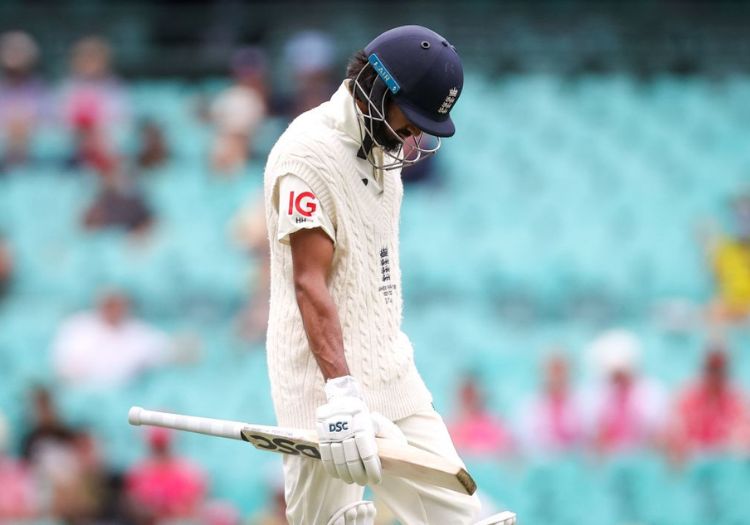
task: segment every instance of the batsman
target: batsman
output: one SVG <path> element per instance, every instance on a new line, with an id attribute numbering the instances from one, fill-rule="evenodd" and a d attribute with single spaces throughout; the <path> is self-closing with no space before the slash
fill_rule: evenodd
<path id="1" fill-rule="evenodd" d="M 394 28 L 380 35 L 350 59 L 346 78 L 330 100 L 296 118 L 273 146 L 265 168 L 264 191 L 271 258 L 271 292 L 267 350 L 272 396 L 279 426 L 318 429 L 322 463 L 293 455 L 284 455 L 285 494 L 290 525 L 366 525 L 374 522 L 375 510 L 371 502 L 361 500 L 367 484 L 404 525 L 473 523 L 479 511 L 479 498 L 382 473 L 374 436 L 397 439 L 461 463 L 446 428 L 415 365 L 412 345 L 401 329 L 402 287 L 399 259 L 399 215 L 403 191 L 400 170 L 437 152 L 441 137 L 453 136 L 455 128 L 449 114 L 463 90 L 463 69 L 457 51 L 445 38 L 426 28 L 412 25 Z"/>

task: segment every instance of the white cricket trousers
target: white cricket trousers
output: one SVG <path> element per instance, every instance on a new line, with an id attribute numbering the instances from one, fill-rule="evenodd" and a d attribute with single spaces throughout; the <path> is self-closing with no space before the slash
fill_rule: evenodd
<path id="1" fill-rule="evenodd" d="M 388 475 L 384 472 L 381 484 L 369 486 L 380 501 L 388 506 L 402 525 L 466 525 L 473 524 L 480 511 L 479 497 L 460 494 L 451 490 Z M 363 498 L 364 487 L 354 484 L 348 484 L 327 474 L 321 462 L 293 455 L 285 455 L 283 459 L 285 482 L 286 515 L 290 525 L 326 525 L 330 517 L 340 508 Z M 435 410 L 427 410 L 395 422 L 412 445 L 463 464 L 455 449 L 444 422 Z"/>

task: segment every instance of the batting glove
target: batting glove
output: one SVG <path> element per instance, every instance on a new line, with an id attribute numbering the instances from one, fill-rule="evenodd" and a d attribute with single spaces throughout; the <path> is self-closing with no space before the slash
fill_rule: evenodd
<path id="1" fill-rule="evenodd" d="M 360 485 L 381 483 L 382 470 L 378 454 L 374 427 L 370 412 L 364 402 L 359 383 L 351 375 L 329 380 L 326 384 L 325 389 L 328 402 L 316 410 L 316 425 L 320 444 L 319 448 L 323 465 L 328 474 L 347 483 L 356 483 Z"/>
<path id="2" fill-rule="evenodd" d="M 405 436 L 398 426 L 390 420 L 378 412 L 373 411 L 369 413 L 373 422 L 376 437 L 390 440 L 401 445 L 408 445 L 408 442 Z"/>

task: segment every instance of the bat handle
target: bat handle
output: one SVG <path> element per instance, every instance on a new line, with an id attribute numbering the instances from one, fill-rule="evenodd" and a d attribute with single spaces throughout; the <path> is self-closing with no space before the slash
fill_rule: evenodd
<path id="1" fill-rule="evenodd" d="M 245 425 L 239 422 L 184 415 L 148 410 L 135 406 L 128 411 L 128 420 L 131 425 L 137 426 L 142 425 L 157 426 L 174 429 L 239 440 L 242 439 L 241 430 Z"/>

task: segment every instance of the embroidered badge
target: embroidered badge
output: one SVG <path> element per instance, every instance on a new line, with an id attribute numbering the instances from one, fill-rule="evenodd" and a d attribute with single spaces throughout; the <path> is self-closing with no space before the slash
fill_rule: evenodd
<path id="1" fill-rule="evenodd" d="M 449 90 L 449 93 L 446 97 L 441 105 L 438 109 L 438 113 L 445 114 L 449 112 L 452 106 L 455 102 L 459 92 L 457 88 L 455 86 Z"/>

